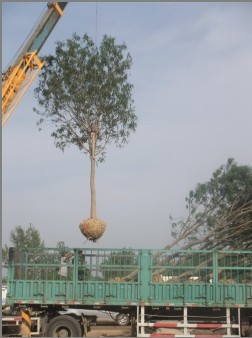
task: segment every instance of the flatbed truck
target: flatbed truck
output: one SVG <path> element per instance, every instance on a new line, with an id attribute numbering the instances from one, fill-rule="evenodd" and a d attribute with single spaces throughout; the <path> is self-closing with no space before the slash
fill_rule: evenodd
<path id="1" fill-rule="evenodd" d="M 95 323 L 95 317 L 85 314 L 85 309 L 118 312 L 122 318 L 128 316 L 130 321 L 132 336 L 143 337 L 193 337 L 241 337 L 245 335 L 250 317 L 252 318 L 252 251 L 160 250 L 148 249 L 68 248 L 64 253 L 58 248 L 45 248 L 27 249 L 10 248 L 6 302 L 2 317 L 3 336 L 22 336 L 22 325 L 29 324 L 30 336 L 49 337 L 76 337 L 87 336 Z M 69 258 L 64 261 L 64 255 Z"/>

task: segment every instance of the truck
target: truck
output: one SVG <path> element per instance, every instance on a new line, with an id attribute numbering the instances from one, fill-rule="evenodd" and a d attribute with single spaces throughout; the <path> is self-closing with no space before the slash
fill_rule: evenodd
<path id="1" fill-rule="evenodd" d="M 249 321 L 252 317 L 252 251 L 210 250 L 188 250 L 81 248 L 23 248 L 9 248 L 6 303 L 2 315 L 2 336 L 79 337 L 86 336 L 96 323 L 96 317 L 84 312 L 94 310 L 117 312 L 119 320 L 130 326 L 132 336 L 141 337 L 165 336 L 170 337 L 240 337 L 246 335 Z M 25 324 L 29 331 L 22 334 Z"/>

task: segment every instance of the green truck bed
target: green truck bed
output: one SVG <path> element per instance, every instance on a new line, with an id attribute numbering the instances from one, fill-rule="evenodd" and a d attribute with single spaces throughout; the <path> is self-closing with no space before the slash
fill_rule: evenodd
<path id="1" fill-rule="evenodd" d="M 63 250 L 53 248 L 33 249 L 22 249 L 10 248 L 9 257 L 7 304 L 54 304 L 79 305 L 108 305 L 125 306 L 143 305 L 158 306 L 175 306 L 234 307 L 252 307 L 252 251 L 211 251 L 183 250 L 121 249 L 69 249 Z"/>

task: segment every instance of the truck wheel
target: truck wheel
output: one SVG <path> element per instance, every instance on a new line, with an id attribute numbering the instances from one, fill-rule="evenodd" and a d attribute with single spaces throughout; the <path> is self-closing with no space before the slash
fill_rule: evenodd
<path id="1" fill-rule="evenodd" d="M 126 326 L 128 325 L 130 320 L 128 315 L 123 313 L 121 313 L 117 315 L 116 319 L 116 323 L 120 326 Z"/>
<path id="2" fill-rule="evenodd" d="M 64 315 L 62 316 L 58 316 L 52 319 L 49 323 L 46 330 L 45 336 L 48 337 L 81 337 L 82 334 L 80 325 L 78 321 L 70 316 Z"/>

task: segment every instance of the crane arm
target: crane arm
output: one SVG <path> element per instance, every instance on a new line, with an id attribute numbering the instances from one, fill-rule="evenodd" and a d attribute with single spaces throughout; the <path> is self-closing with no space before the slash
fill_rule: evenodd
<path id="1" fill-rule="evenodd" d="M 2 126 L 4 126 L 15 108 L 44 64 L 39 58 L 37 54 L 38 54 L 54 27 L 63 13 L 63 11 L 67 4 L 67 2 L 60 2 L 56 3 L 47 3 L 48 8 L 37 26 L 25 43 L 20 53 L 12 64 L 2 76 Z"/>

